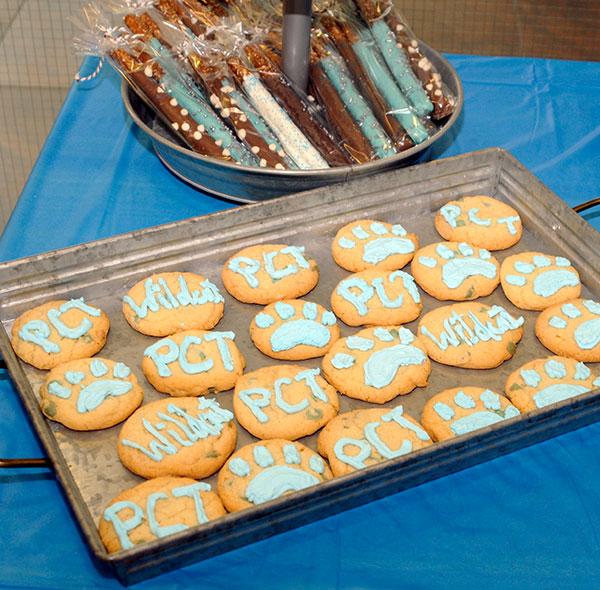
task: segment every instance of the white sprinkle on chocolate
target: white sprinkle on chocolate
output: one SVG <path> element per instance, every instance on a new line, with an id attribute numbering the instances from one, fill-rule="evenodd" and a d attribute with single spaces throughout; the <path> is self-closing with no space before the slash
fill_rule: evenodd
<path id="1" fill-rule="evenodd" d="M 172 128 L 177 131 L 179 128 L 179 126 L 177 122 L 173 122 L 172 124 Z"/>
<path id="2" fill-rule="evenodd" d="M 275 166 L 275 168 L 281 170 L 285 170 L 285 168 L 281 163 L 277 163 Z"/>
<path id="3" fill-rule="evenodd" d="M 240 121 L 243 122 L 247 122 L 247 120 L 248 120 L 246 115 L 244 114 L 243 113 L 240 117 Z"/>
<path id="4" fill-rule="evenodd" d="M 189 123 L 185 122 L 184 122 L 181 127 L 183 131 L 187 131 L 186 132 L 190 130 L 190 126 Z"/>
<path id="5" fill-rule="evenodd" d="M 267 161 L 265 159 L 261 159 L 259 163 L 260 167 L 264 167 L 263 168 L 267 166 Z"/>
<path id="6" fill-rule="evenodd" d="M 194 139 L 199 140 L 202 138 L 202 134 L 198 131 L 195 131 L 193 135 Z"/>
<path id="7" fill-rule="evenodd" d="M 215 144 L 220 147 L 221 147 L 221 146 L 223 142 L 221 139 L 219 139 L 215 141 Z"/>
<path id="8" fill-rule="evenodd" d="M 173 98 L 171 99 L 169 104 L 174 107 L 178 105 L 177 99 Z"/>
<path id="9" fill-rule="evenodd" d="M 398 24 L 396 26 L 396 31 L 401 31 L 405 28 L 402 25 Z"/>
<path id="10" fill-rule="evenodd" d="M 222 108 L 221 114 L 223 118 L 228 118 L 230 115 L 230 109 L 228 108 L 224 108 L 223 110 Z"/>
<path id="11" fill-rule="evenodd" d="M 410 54 L 414 54 L 418 52 L 417 51 L 414 47 L 410 46 L 409 48 L 408 46 L 408 51 Z"/>
<path id="12" fill-rule="evenodd" d="M 225 85 L 221 87 L 221 92 L 225 94 L 226 94 L 230 93 L 234 91 L 234 89 L 233 87 L 228 85 Z"/>
<path id="13" fill-rule="evenodd" d="M 416 48 L 418 47 L 418 43 L 417 40 L 412 40 L 411 43 L 412 46 Z"/>
<path id="14" fill-rule="evenodd" d="M 162 85 L 159 85 L 157 89 L 157 93 L 160 94 L 164 93 L 165 91 Z"/>
<path id="15" fill-rule="evenodd" d="M 285 157 L 285 153 L 283 149 L 281 149 L 277 152 L 280 157 Z"/>
<path id="16" fill-rule="evenodd" d="M 200 132 L 204 132 L 205 130 L 205 129 L 204 125 L 200 124 L 197 126 L 197 130 Z"/>
<path id="17" fill-rule="evenodd" d="M 180 112 L 182 116 L 187 116 L 189 113 L 187 109 L 183 108 L 182 108 Z"/>
<path id="18" fill-rule="evenodd" d="M 258 146 L 252 146 L 251 149 L 252 153 L 257 154 L 259 153 L 260 149 Z"/>
<path id="19" fill-rule="evenodd" d="M 144 70 L 144 74 L 148 77 L 152 77 L 153 75 L 153 69 L 151 65 L 147 65 Z"/>
<path id="20" fill-rule="evenodd" d="M 246 130 L 244 129 L 239 129 L 238 132 L 238 137 L 242 140 L 244 140 L 247 134 Z"/>
<path id="21" fill-rule="evenodd" d="M 435 96 L 441 97 L 442 95 L 442 91 L 440 89 L 436 89 L 434 93 Z"/>
<path id="22" fill-rule="evenodd" d="M 425 88 L 429 91 L 433 90 L 433 85 L 434 84 L 430 83 L 428 84 L 427 84 Z"/>
<path id="23" fill-rule="evenodd" d="M 423 57 L 423 58 L 419 60 L 418 65 L 419 68 L 425 71 L 429 71 L 431 68 L 431 62 L 425 57 Z"/>
<path id="24" fill-rule="evenodd" d="M 224 150 L 223 148 L 222 154 L 223 156 L 228 157 L 230 156 L 230 152 L 226 147 Z"/>
<path id="25" fill-rule="evenodd" d="M 276 151 L 277 146 L 273 143 L 272 143 L 268 145 L 269 149 L 274 152 Z"/>

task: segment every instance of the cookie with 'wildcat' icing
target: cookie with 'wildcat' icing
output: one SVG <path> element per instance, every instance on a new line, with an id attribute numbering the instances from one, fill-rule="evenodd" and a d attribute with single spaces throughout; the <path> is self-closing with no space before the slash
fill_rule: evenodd
<path id="1" fill-rule="evenodd" d="M 68 300 L 58 300 L 45 303 L 25 312 L 16 319 L 12 327 L 11 338 L 12 347 L 19 358 L 39 369 L 51 369 L 61 364 L 72 360 L 91 357 L 102 349 L 106 341 L 110 323 L 107 315 L 101 310 L 85 302 L 83 298 Z"/>
<path id="2" fill-rule="evenodd" d="M 119 434 L 117 448 L 119 457 L 124 466 L 134 473 L 148 479 L 163 476 L 180 476 L 201 479 L 215 473 L 223 464 L 236 447 L 237 431 L 231 412 L 221 407 L 217 401 L 203 397 L 182 397 L 175 399 L 163 399 L 144 405 L 133 413 L 124 424 Z"/>
<path id="3" fill-rule="evenodd" d="M 322 363 L 323 375 L 339 392 L 353 398 L 374 403 L 384 403 L 400 395 L 409 393 L 416 387 L 426 387 L 431 369 L 431 365 L 422 341 L 405 328 L 389 326 L 363 329 L 356 334 L 337 341 L 324 358 Z"/>
<path id="4" fill-rule="evenodd" d="M 306 294 L 315 287 L 319 279 L 319 271 L 316 261 L 305 256 L 305 247 L 276 244 L 263 244 L 242 249 L 226 261 L 222 271 L 223 284 L 229 293 L 241 302 L 259 304 L 263 305 L 283 299 L 294 299 Z"/>
<path id="5" fill-rule="evenodd" d="M 585 364 L 565 357 L 555 356 L 531 361 L 515 371 L 508 377 L 505 388 L 506 395 L 521 412 L 527 412 L 548 406 L 577 396 L 600 387 L 600 378 L 596 378 Z"/>
<path id="6" fill-rule="evenodd" d="M 574 299 L 564 303 L 558 304 L 544 310 L 537 318 L 535 329 L 536 336 L 544 346 L 555 354 L 586 362 L 600 362 L 600 302 L 587 299 Z"/>
<path id="7" fill-rule="evenodd" d="M 331 295 L 331 305 L 334 312 L 345 324 L 352 326 L 375 325 L 395 325 L 407 323 L 415 319 L 420 315 L 422 308 L 421 296 L 411 275 L 400 270 L 388 271 L 377 269 L 371 269 L 354 274 L 340 281 Z"/>
<path id="8" fill-rule="evenodd" d="M 518 342 L 522 339 L 524 317 L 515 318 L 499 305 L 490 306 L 476 302 L 464 302 L 436 308 L 423 316 L 419 322 L 418 333 L 427 353 L 431 359 L 443 364 L 465 368 L 483 369 L 496 367 L 514 355 Z"/>
<path id="9" fill-rule="evenodd" d="M 488 389 L 468 386 L 444 390 L 426 402 L 420 421 L 435 441 L 442 441 L 473 432 L 500 422 L 520 415 L 519 410 L 506 398 Z"/>
<path id="10" fill-rule="evenodd" d="M 223 316 L 224 300 L 216 285 L 201 275 L 188 272 L 166 272 L 153 275 L 136 283 L 123 298 L 123 315 L 132 328 L 144 334 L 152 336 L 164 336 L 190 329 L 211 330 Z"/>
<path id="11" fill-rule="evenodd" d="M 411 265 L 411 272 L 417 283 L 422 289 L 435 298 L 442 300 L 453 300 L 460 301 L 469 300 L 488 295 L 498 286 L 500 280 L 499 273 L 499 264 L 489 251 L 481 248 L 471 246 L 465 243 L 443 242 L 429 245 L 417 251 Z"/>
<path id="12" fill-rule="evenodd" d="M 578 297 L 581 291 L 581 284 L 578 272 L 567 258 L 559 256 L 552 256 L 537 252 L 524 252 L 506 258 L 502 263 L 500 270 L 501 284 L 506 297 L 516 306 L 522 309 L 533 310 L 541 310 L 561 302 Z"/>
<path id="13" fill-rule="evenodd" d="M 359 469 L 371 466 L 386 460 L 403 456 L 432 444 L 431 438 L 418 422 L 404 413 L 402 405 L 392 409 L 384 408 L 361 409 L 341 414 L 328 423 L 318 436 L 318 449 L 320 454 L 327 458 L 335 477 L 345 475 Z"/>
<path id="14" fill-rule="evenodd" d="M 408 233 L 401 224 L 391 224 L 367 219 L 353 222 L 341 228 L 337 233 L 332 244 L 332 254 L 336 263 L 343 268 L 352 272 L 357 272 L 374 267 L 386 270 L 395 270 L 404 267 L 412 258 L 418 246 L 418 239 L 416 235 Z"/>
<path id="15" fill-rule="evenodd" d="M 457 242 L 465 242 L 471 245 L 490 250 L 499 250 L 509 248 L 518 242 L 522 235 L 522 223 L 519 215 L 516 210 L 503 202 L 488 196 L 466 196 L 454 201 L 447 202 L 438 212 L 435 217 L 435 227 L 438 232 L 445 240 Z"/>
<path id="16" fill-rule="evenodd" d="M 234 342 L 235 334 L 231 332 L 189 330 L 161 339 L 145 349 L 142 364 L 142 371 L 153 387 L 159 391 L 174 396 L 192 396 L 229 390 L 234 387 L 245 366 L 245 359 Z"/>
<path id="17" fill-rule="evenodd" d="M 323 459 L 316 453 L 302 444 L 281 439 L 272 439 L 245 446 L 235 452 L 219 472 L 217 489 L 220 497 L 229 513 L 262 504 L 280 497 L 318 484 L 332 478 L 331 471 Z"/>
<path id="18" fill-rule="evenodd" d="M 74 430 L 96 430 L 110 427 L 124 420 L 143 402 L 143 391 L 131 369 L 123 363 L 96 357 L 96 358 L 71 361 L 60 365 L 50 371 L 40 389 L 40 407 L 47 417 Z"/>
<path id="19" fill-rule="evenodd" d="M 292 440 L 312 434 L 330 421 L 339 411 L 339 402 L 336 390 L 320 376 L 320 369 L 281 364 L 262 368 L 242 375 L 236 384 L 233 400 L 234 414 L 241 426 L 259 439 L 280 438 Z"/>
<path id="20" fill-rule="evenodd" d="M 209 484 L 188 478 L 170 477 L 159 477 L 144 482 L 126 490 L 111 500 L 99 520 L 99 532 L 102 542 L 110 554 L 177 533 L 224 516 L 226 512 L 220 499 Z"/>
<path id="21" fill-rule="evenodd" d="M 340 332 L 335 315 L 318 304 L 298 299 L 278 301 L 268 305 L 259 313 L 255 316 L 250 325 L 250 335 L 257 348 L 265 354 L 273 358 L 283 360 L 301 360 L 323 356 L 331 346 L 339 337 Z"/>

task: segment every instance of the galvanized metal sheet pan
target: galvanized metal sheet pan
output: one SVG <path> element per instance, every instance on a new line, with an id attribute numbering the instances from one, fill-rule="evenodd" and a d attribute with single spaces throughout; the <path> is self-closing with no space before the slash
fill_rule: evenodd
<path id="1" fill-rule="evenodd" d="M 44 418 L 38 408 L 38 389 L 46 374 L 17 360 L 7 339 L 14 319 L 23 311 L 52 298 L 84 297 L 110 315 L 110 335 L 101 355 L 130 364 L 144 385 L 146 403 L 163 397 L 143 380 L 140 365 L 144 349 L 155 339 L 133 332 L 121 314 L 121 299 L 130 286 L 150 273 L 171 270 L 197 271 L 219 284 L 221 265 L 234 251 L 256 243 L 287 243 L 305 246 L 321 267 L 321 281 L 308 298 L 328 306 L 331 289 L 347 274 L 333 262 L 330 252 L 331 241 L 340 225 L 363 216 L 400 223 L 418 234 L 422 245 L 440 240 L 433 226 L 434 212 L 448 200 L 467 194 L 489 194 L 509 203 L 520 212 L 525 228 L 522 240 L 512 249 L 495 253 L 500 261 L 510 254 L 531 249 L 569 257 L 582 276 L 584 297 L 600 297 L 600 234 L 580 218 L 505 151 L 492 149 L 400 170 L 203 217 L 199 217 L 0 265 L 0 348 L 34 426 L 48 454 L 85 537 L 99 563 L 108 565 L 124 583 L 136 581 L 234 548 L 418 484 L 600 419 L 600 390 L 523 416 L 370 468 L 221 519 L 111 556 L 106 554 L 95 528 L 103 507 L 119 492 L 142 481 L 121 466 L 115 449 L 119 426 L 96 432 L 74 432 Z M 440 390 L 457 385 L 479 385 L 501 392 L 508 374 L 529 360 L 550 354 L 537 340 L 532 329 L 537 314 L 514 309 L 499 288 L 483 302 L 500 304 L 526 318 L 525 335 L 513 359 L 494 370 L 476 371 L 433 364 L 429 385 L 385 404 L 389 408 L 401 403 L 407 413 L 419 419 L 424 403 Z M 249 338 L 248 325 L 260 307 L 237 302 L 222 290 L 226 298 L 225 314 L 217 329 L 234 331 L 250 370 L 275 362 L 257 351 Z M 370 405 L 341 396 L 341 412 Z M 444 304 L 424 294 L 424 312 Z M 256 440 L 240 427 L 238 447 Z M 218 394 L 219 402 L 231 409 L 232 392 Z M 315 434 L 300 441 L 316 449 Z M 319 358 L 302 364 L 319 367 Z M 343 336 L 355 331 L 344 326 Z M 406 325 L 414 331 L 417 322 Z M 590 366 L 597 374 L 600 366 Z"/>

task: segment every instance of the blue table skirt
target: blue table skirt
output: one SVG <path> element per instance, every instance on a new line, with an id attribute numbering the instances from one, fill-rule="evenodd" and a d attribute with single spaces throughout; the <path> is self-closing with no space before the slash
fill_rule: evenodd
<path id="1" fill-rule="evenodd" d="M 600 428 L 597 424 L 345 513 L 141 584 L 143 588 L 334 588 L 600 588 Z M 71 90 L 0 242 L 0 259 L 7 260 L 226 208 L 234 205 L 199 193 L 175 179 L 154 157 L 150 147 L 127 119 L 118 97 L 118 77 L 107 72 L 100 80 Z M 600 195 L 600 64 L 529 59 L 450 56 L 465 85 L 465 111 L 455 133 L 434 150 L 437 158 L 492 146 L 508 149 L 570 205 Z M 0 588 L 116 588 L 119 583 L 96 572 L 57 483 L 45 471 L 0 472 L 0 529 L 4 531 L 0 556 Z M 6 372 L 0 374 L 0 457 L 38 456 L 41 451 Z M 600 229 L 600 211 L 591 211 L 585 218 Z"/>

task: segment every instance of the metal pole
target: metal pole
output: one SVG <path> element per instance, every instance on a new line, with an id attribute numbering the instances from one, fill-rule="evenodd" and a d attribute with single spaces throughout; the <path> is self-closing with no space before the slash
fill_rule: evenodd
<path id="1" fill-rule="evenodd" d="M 283 71 L 298 89 L 306 92 L 308 84 L 311 21 L 312 11 L 312 0 L 283 0 Z"/>

